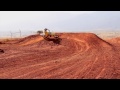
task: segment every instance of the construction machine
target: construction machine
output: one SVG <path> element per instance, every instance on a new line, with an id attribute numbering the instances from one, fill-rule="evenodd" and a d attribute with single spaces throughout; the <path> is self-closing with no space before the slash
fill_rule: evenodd
<path id="1" fill-rule="evenodd" d="M 40 37 L 41 35 L 44 39 L 45 40 L 50 41 L 54 41 L 52 42 L 56 44 L 60 44 L 60 43 L 62 39 L 58 37 L 60 36 L 55 33 L 51 32 L 50 31 L 50 30 L 46 28 L 44 30 L 36 32 L 40 34 Z"/>
<path id="2" fill-rule="evenodd" d="M 59 39 L 59 35 L 55 34 L 57 33 L 51 32 L 50 31 L 50 30 L 46 28 L 45 27 L 44 31 L 41 31 L 40 34 L 45 40 L 58 39 Z"/>

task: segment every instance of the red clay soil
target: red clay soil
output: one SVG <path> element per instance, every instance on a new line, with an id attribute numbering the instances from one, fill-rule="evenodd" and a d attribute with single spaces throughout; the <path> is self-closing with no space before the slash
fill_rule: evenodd
<path id="1" fill-rule="evenodd" d="M 11 43 L 10 42 L 5 44 L 0 44 L 0 49 L 4 49 L 4 53 L 0 53 L 0 78 L 3 79 L 19 79 L 17 78 L 24 79 L 75 79 L 120 79 L 120 44 L 117 42 L 120 42 L 120 39 L 117 38 L 109 40 L 103 40 L 96 35 L 92 33 L 60 33 L 60 38 L 61 38 L 59 42 L 57 42 L 51 39 L 52 40 L 47 41 L 38 35 L 34 35 L 23 38 L 19 40 L 17 40 Z"/>

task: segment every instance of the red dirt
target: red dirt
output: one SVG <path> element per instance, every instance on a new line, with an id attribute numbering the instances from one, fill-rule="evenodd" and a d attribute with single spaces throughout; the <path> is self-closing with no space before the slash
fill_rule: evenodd
<path id="1" fill-rule="evenodd" d="M 92 33 L 60 33 L 61 40 L 60 44 L 57 44 L 51 40 L 52 41 L 47 41 L 38 35 L 33 35 L 23 38 L 19 40 L 15 40 L 5 44 L 0 44 L 0 49 L 4 49 L 4 53 L 0 54 L 0 78 L 4 79 L 9 78 L 15 79 L 19 78 L 24 79 L 25 78 L 31 79 L 29 78 L 38 79 L 48 79 L 46 78 L 55 79 L 84 79 L 120 79 L 120 43 L 119 45 L 120 39 L 116 38 L 108 40 L 103 40 L 96 35 Z"/>

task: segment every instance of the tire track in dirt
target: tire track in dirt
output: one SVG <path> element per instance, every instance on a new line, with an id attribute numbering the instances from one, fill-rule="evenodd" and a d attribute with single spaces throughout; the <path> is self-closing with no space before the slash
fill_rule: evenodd
<path id="1" fill-rule="evenodd" d="M 81 49 L 81 53 L 83 51 L 84 52 L 89 51 L 87 50 L 91 47 L 87 44 L 87 42 L 81 40 L 76 38 L 74 38 L 75 42 L 76 40 L 78 44 L 78 47 L 81 47 L 82 51 Z"/>
<path id="2" fill-rule="evenodd" d="M 16 56 L 13 56 L 14 53 L 2 55 L 4 56 L 8 56 L 10 57 L 5 59 L 10 60 L 9 63 L 14 59 L 18 61 L 18 64 L 22 64 L 23 63 L 25 65 L 16 65 L 15 67 L 13 62 L 12 66 L 13 64 L 13 68 L 11 65 L 11 70 L 10 68 L 9 70 L 7 66 L 5 71 L 3 66 L 2 70 L 0 67 L 0 78 L 26 78 L 36 78 L 34 79 L 41 78 L 69 78 L 67 79 L 74 78 L 93 78 L 91 79 L 97 78 L 95 79 L 104 78 L 112 78 L 119 77 L 119 66 L 117 63 L 119 62 L 120 56 L 119 58 L 119 53 L 117 55 L 118 56 L 114 57 L 116 55 L 116 50 L 118 52 L 120 51 L 118 50 L 113 49 L 116 48 L 110 44 L 112 43 L 109 43 L 101 39 L 94 34 L 88 33 L 84 33 L 72 34 L 66 33 L 68 34 L 61 34 L 62 42 L 61 40 L 61 45 L 56 45 L 51 42 L 46 41 L 42 40 L 39 39 L 39 36 L 35 36 L 35 43 L 34 40 L 34 36 L 29 36 L 27 39 L 27 37 L 21 41 L 20 40 L 21 46 L 19 46 L 19 42 L 17 47 L 20 47 L 16 53 Z M 4 64 L 6 64 L 1 56 L 0 57 L 0 58 Z M 19 61 L 20 57 L 24 60 Z M 114 59 L 116 59 L 115 61 L 114 63 Z"/>

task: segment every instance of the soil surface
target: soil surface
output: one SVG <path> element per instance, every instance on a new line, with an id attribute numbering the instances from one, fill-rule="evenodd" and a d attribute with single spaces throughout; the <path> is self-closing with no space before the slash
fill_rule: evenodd
<path id="1" fill-rule="evenodd" d="M 92 33 L 59 33 L 60 38 L 57 40 L 52 39 L 46 40 L 42 37 L 38 35 L 32 35 L 24 38 L 13 40 L 12 40 L 5 42 L 0 42 L 0 50 L 1 48 L 0 57 L 0 78 L 3 79 L 120 79 L 120 37 L 107 40 L 104 40 L 100 38 L 96 35 Z"/>

